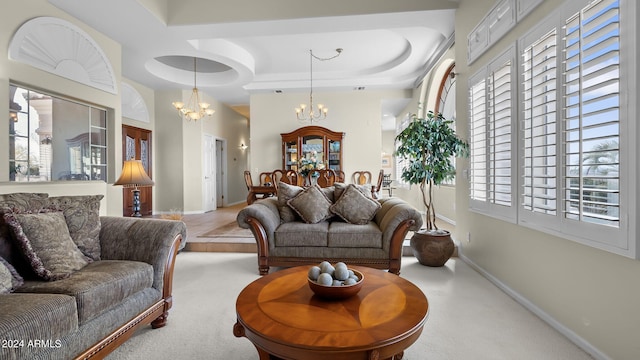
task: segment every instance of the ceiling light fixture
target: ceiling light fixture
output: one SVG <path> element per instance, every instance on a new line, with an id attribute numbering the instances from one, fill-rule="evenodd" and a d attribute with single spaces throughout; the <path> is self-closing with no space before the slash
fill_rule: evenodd
<path id="1" fill-rule="evenodd" d="M 327 58 L 322 58 L 318 57 L 313 54 L 312 50 L 309 50 L 310 56 L 310 94 L 309 105 L 304 104 L 300 104 L 299 107 L 295 108 L 297 119 L 303 122 L 308 122 L 313 123 L 313 121 L 321 120 L 325 118 L 329 109 L 322 104 L 317 104 L 317 113 L 314 109 L 313 104 L 313 58 L 317 59 L 321 61 L 331 60 L 339 56 L 343 50 L 341 47 L 336 49 L 337 54 L 331 57 Z M 308 110 L 305 114 L 305 112 L 308 108 Z"/>
<path id="2" fill-rule="evenodd" d="M 196 121 L 206 116 L 211 116 L 214 114 L 215 110 L 209 108 L 210 104 L 209 103 L 201 102 L 198 90 L 196 84 L 196 76 L 197 72 L 196 63 L 196 59 L 194 56 L 194 85 L 190 99 L 186 105 L 182 102 L 173 102 L 172 104 L 179 113 L 180 116 L 185 118 L 188 122 L 192 120 Z"/>

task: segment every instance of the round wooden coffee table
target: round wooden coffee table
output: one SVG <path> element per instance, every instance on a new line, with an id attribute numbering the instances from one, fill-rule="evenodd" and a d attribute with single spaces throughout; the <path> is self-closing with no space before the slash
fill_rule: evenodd
<path id="1" fill-rule="evenodd" d="M 257 279 L 242 290 L 236 301 L 237 321 L 233 329 L 235 337 L 246 337 L 256 346 L 261 360 L 269 359 L 312 360 L 318 359 L 347 360 L 402 359 L 404 350 L 416 341 L 420 335 L 428 315 L 428 301 L 420 289 L 410 282 L 396 275 L 380 270 L 356 266 L 352 267 L 364 273 L 364 282 L 361 291 L 356 295 L 347 299 L 336 301 L 325 300 L 314 295 L 307 283 L 307 272 L 310 266 L 299 266 L 278 271 Z"/>

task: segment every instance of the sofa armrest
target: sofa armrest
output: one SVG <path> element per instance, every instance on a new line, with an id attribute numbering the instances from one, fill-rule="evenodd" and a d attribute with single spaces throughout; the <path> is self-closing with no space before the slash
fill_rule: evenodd
<path id="1" fill-rule="evenodd" d="M 172 273 L 176 255 L 182 239 L 186 239 L 186 225 L 181 221 L 144 218 L 146 219 L 106 216 L 101 216 L 100 242 L 101 246 L 101 258 L 105 260 L 129 260 L 145 262 L 153 266 L 154 274 L 153 287 L 163 291 L 163 297 L 171 295 L 171 289 Z"/>
<path id="2" fill-rule="evenodd" d="M 378 225 L 383 234 L 383 248 L 393 254 L 398 251 L 401 257 L 402 244 L 408 231 L 418 231 L 421 227 L 423 223 L 422 216 L 419 211 L 400 198 L 385 198 L 379 200 L 382 206 L 376 215 L 374 220 Z"/>
<path id="3" fill-rule="evenodd" d="M 271 239 L 276 229 L 280 224 L 280 217 L 277 202 L 277 200 L 273 198 L 268 198 L 256 202 L 242 209 L 238 214 L 236 219 L 239 226 L 243 228 L 248 228 L 254 231 L 252 224 L 256 221 L 261 225 L 265 232 L 268 239 Z"/>
<path id="4" fill-rule="evenodd" d="M 274 232 L 280 224 L 280 218 L 277 199 L 272 198 L 268 198 L 256 202 L 242 209 L 238 214 L 236 219 L 239 226 L 243 228 L 249 228 L 254 236 L 257 246 L 259 269 L 261 276 L 269 272 L 268 260 L 270 244 L 274 242 Z"/>

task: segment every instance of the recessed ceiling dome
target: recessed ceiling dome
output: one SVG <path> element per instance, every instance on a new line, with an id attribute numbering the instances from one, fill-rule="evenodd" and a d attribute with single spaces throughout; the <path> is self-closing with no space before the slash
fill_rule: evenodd
<path id="1" fill-rule="evenodd" d="M 189 40 L 190 45 L 198 52 L 200 56 L 195 56 L 191 54 L 175 54 L 159 56 L 149 59 L 145 64 L 145 69 L 156 77 L 182 85 L 193 86 L 194 74 L 194 56 L 197 61 L 197 87 L 244 86 L 254 78 L 255 61 L 251 54 L 241 47 L 229 41 L 220 39 L 207 40 Z"/>
<path id="2" fill-rule="evenodd" d="M 170 56 L 163 56 L 157 57 L 154 59 L 166 65 L 174 68 L 193 72 L 194 68 L 193 57 L 177 55 Z M 198 57 L 196 59 L 198 73 L 218 73 L 232 70 L 232 68 L 222 63 L 215 61 Z"/>

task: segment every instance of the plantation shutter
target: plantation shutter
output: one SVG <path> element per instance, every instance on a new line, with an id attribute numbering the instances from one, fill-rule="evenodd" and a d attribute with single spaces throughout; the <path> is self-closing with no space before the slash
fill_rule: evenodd
<path id="1" fill-rule="evenodd" d="M 486 157 L 487 145 L 486 136 L 487 132 L 486 119 L 487 100 L 486 91 L 486 80 L 483 78 L 476 83 L 471 85 L 469 97 L 470 111 L 470 174 L 470 196 L 472 200 L 487 201 L 487 173 L 486 169 L 487 165 Z"/>
<path id="2" fill-rule="evenodd" d="M 523 78 L 523 147 L 524 151 L 523 166 L 523 175 L 522 204 L 525 210 L 546 214 L 556 215 L 558 206 L 557 199 L 557 122 L 556 118 L 557 94 L 557 36 L 555 28 L 525 49 L 522 54 Z"/>
<path id="3" fill-rule="evenodd" d="M 563 135 L 565 152 L 564 209 L 565 218 L 579 221 L 619 227 L 620 217 L 619 203 L 620 179 L 619 149 L 620 137 L 620 24 L 619 1 L 604 0 L 593 3 L 566 21 L 564 45 L 564 89 L 565 95 L 563 109 L 565 118 Z"/>
<path id="4" fill-rule="evenodd" d="M 511 124 L 512 116 L 511 68 L 512 62 L 508 61 L 491 74 L 488 79 L 489 123 L 489 195 L 489 201 L 495 204 L 507 206 L 511 206 L 511 151 L 512 143 Z"/>

